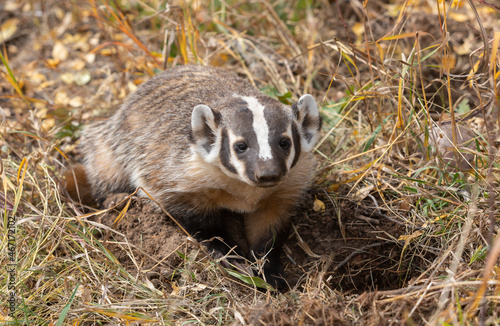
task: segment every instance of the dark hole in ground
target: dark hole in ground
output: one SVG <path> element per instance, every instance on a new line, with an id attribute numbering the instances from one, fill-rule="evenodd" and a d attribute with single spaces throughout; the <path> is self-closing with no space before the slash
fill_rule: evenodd
<path id="1" fill-rule="evenodd" d="M 296 265 L 285 258 L 290 284 L 296 284 L 304 273 L 323 273 L 322 279 L 333 289 L 350 293 L 361 293 L 367 291 L 396 289 L 405 286 L 411 278 L 420 275 L 425 261 L 419 256 L 413 254 L 412 249 L 408 247 L 403 255 L 404 241 L 397 241 L 401 235 L 411 234 L 414 230 L 395 217 L 386 216 L 377 209 L 361 203 L 357 203 L 346 197 L 339 195 L 318 192 L 310 194 L 308 213 L 300 214 L 295 218 L 296 234 L 292 235 L 287 243 Z M 325 203 L 325 210 L 316 212 L 311 209 L 315 197 Z M 304 249 L 297 233 L 310 250 Z"/>

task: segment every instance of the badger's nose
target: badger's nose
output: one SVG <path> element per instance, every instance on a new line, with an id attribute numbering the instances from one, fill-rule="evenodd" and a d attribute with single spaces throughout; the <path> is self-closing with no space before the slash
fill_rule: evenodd
<path id="1" fill-rule="evenodd" d="M 267 187 L 272 186 L 281 179 L 284 173 L 282 167 L 274 162 L 270 161 L 262 161 L 257 164 L 256 169 L 254 174 L 256 183 L 260 186 Z"/>
<path id="2" fill-rule="evenodd" d="M 258 183 L 266 183 L 277 182 L 282 177 L 277 172 L 273 171 L 265 171 L 260 175 L 258 175 L 256 179 L 257 179 Z"/>

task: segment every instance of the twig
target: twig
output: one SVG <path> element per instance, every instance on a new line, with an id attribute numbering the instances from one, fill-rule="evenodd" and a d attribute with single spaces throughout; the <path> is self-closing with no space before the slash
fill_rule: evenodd
<path id="1" fill-rule="evenodd" d="M 479 189 L 477 182 L 472 186 L 472 194 L 466 221 L 465 220 L 465 225 L 461 234 L 460 240 L 454 255 L 453 256 L 453 260 L 449 269 L 448 274 L 448 278 L 446 283 L 451 283 L 455 281 L 455 277 L 464 249 L 465 245 L 467 242 L 472 228 L 473 222 L 477 212 L 477 201 L 478 197 Z M 443 290 L 439 299 L 438 306 L 436 310 L 434 315 L 433 320 L 437 320 L 446 303 L 448 302 L 451 291 L 451 285 L 447 285 Z"/>
<path id="2" fill-rule="evenodd" d="M 346 258 L 337 265 L 333 270 L 334 273 L 336 271 L 343 267 L 346 263 L 356 255 L 364 252 L 365 250 L 381 246 L 383 245 L 392 243 L 392 241 L 385 241 L 385 242 L 370 244 L 358 249 L 353 252 Z"/>

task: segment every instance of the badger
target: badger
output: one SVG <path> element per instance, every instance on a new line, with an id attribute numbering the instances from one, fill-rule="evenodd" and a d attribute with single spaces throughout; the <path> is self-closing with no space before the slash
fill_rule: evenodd
<path id="1" fill-rule="evenodd" d="M 251 260 L 260 259 L 264 261 L 262 275 L 269 284 L 278 288 L 285 286 L 284 273 L 280 257 L 283 243 L 287 236 L 287 226 L 297 204 L 313 178 L 314 168 L 313 148 L 319 137 L 321 121 L 316 102 L 310 94 L 303 95 L 293 106 L 288 106 L 258 91 L 245 79 L 223 69 L 198 65 L 187 65 L 168 69 L 142 84 L 111 117 L 90 125 L 82 133 L 81 145 L 86 180 L 96 201 L 102 203 L 113 194 L 130 193 L 140 188 L 139 197 L 149 195 L 163 208 L 173 216 L 190 235 L 202 243 L 214 255 L 225 255 L 238 243 L 228 225 L 231 219 L 242 220 L 240 226 L 248 247 L 242 254 Z"/>

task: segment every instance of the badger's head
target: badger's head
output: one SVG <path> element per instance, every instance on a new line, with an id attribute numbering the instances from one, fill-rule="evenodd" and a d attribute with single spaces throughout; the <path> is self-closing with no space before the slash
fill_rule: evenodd
<path id="1" fill-rule="evenodd" d="M 224 173 L 254 186 L 263 187 L 271 187 L 283 180 L 303 155 L 311 151 L 318 140 L 321 122 L 316 102 L 311 95 L 305 94 L 292 107 L 286 106 L 279 102 L 264 95 L 256 97 L 235 96 L 223 101 L 212 108 L 206 105 L 198 105 L 193 109 L 191 122 L 192 132 L 193 150 L 207 162 L 213 164 L 217 164 Z"/>

